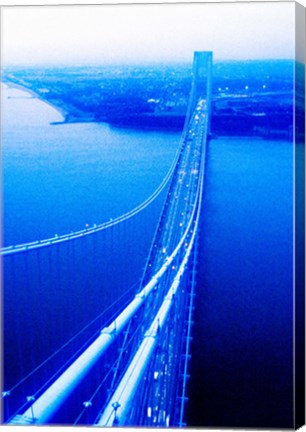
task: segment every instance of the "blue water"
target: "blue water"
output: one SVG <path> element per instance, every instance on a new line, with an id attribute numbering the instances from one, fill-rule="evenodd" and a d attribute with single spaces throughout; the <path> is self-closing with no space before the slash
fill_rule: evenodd
<path id="1" fill-rule="evenodd" d="M 20 90 L 10 88 L 3 91 L 3 142 L 2 153 L 3 175 L 4 244 L 8 245 L 37 240 L 74 231 L 103 222 L 120 215 L 144 201 L 158 186 L 167 172 L 174 157 L 180 137 L 179 133 L 118 129 L 105 124 L 89 123 L 50 125 L 51 122 L 63 120 L 61 114 L 48 105 Z"/>
<path id="2" fill-rule="evenodd" d="M 199 262 L 190 386 L 186 420 L 190 426 L 292 427 L 292 252 L 293 154 L 290 142 L 249 139 L 218 138 L 211 141 L 208 148 L 203 209 L 199 248 Z M 19 90 L 7 88 L 4 93 L 3 166 L 4 238 L 5 244 L 21 243 L 64 233 L 107 220 L 129 210 L 149 196 L 164 177 L 173 159 L 179 138 L 177 133 L 116 129 L 104 124 L 81 124 L 49 125 L 53 121 L 61 120 L 61 115 L 51 107 Z M 31 347 L 29 356 L 33 356 L 33 347 L 44 347 L 45 340 L 50 345 L 56 333 L 60 338 L 60 332 L 72 333 L 91 315 L 95 316 L 108 298 L 116 295 L 101 279 L 101 274 L 96 272 L 95 282 L 78 273 L 74 275 L 73 284 L 61 273 L 62 289 L 36 280 L 31 293 L 24 274 L 33 279 L 32 268 L 21 262 L 18 267 L 24 272 L 15 288 L 4 297 L 7 313 L 6 340 L 15 341 L 19 333 L 18 347 L 7 346 L 7 362 L 10 366 L 10 380 L 14 381 L 14 366 L 21 358 L 25 362 L 23 347 Z M 92 271 L 99 272 L 100 262 L 90 263 L 87 255 L 77 257 L 77 246 L 67 245 L 64 254 L 70 259 L 67 265 L 87 266 Z M 109 270 L 120 283 L 125 273 L 138 273 L 131 263 Z M 101 247 L 100 240 L 87 240 L 85 248 L 94 252 Z M 145 238 L 151 222 L 147 217 L 139 234 Z M 41 258 L 47 268 L 49 259 L 46 252 Z M 131 258 L 131 251 L 122 250 L 124 256 Z M 53 314 L 62 316 L 58 322 L 52 320 Z M 50 265 L 50 278 L 56 270 Z M 25 339 L 31 334 L 32 340 Z"/>
<path id="3" fill-rule="evenodd" d="M 51 107 L 19 90 L 7 88 L 3 93 L 4 118 L 2 159 L 3 165 L 3 231 L 5 244 L 10 245 L 67 233 L 109 220 L 130 210 L 145 200 L 159 185 L 169 169 L 178 147 L 180 137 L 179 133 L 116 129 L 104 124 L 79 124 L 49 125 L 61 119 L 60 114 Z M 159 199 L 147 209 L 123 224 L 91 236 L 36 251 L 4 257 L 4 274 L 3 304 L 4 310 L 4 387 L 9 389 L 89 323 L 104 312 L 108 312 L 77 339 L 75 343 L 48 364 L 34 380 L 23 384 L 14 391 L 5 409 L 7 417 L 24 401 L 24 393 L 36 389 L 92 336 L 109 322 L 114 313 L 135 295 L 150 247 L 162 204 Z M 84 399 L 73 402 L 76 417 Z M 110 307 L 120 296 L 120 301 L 116 306 Z M 65 417 L 61 417 L 59 422 L 66 422 Z"/>
<path id="4" fill-rule="evenodd" d="M 210 142 L 208 152 L 205 191 L 199 249 L 199 268 L 195 316 L 193 355 L 191 365 L 190 398 L 188 406 L 188 423 L 193 426 L 224 427 L 250 427 L 277 428 L 292 427 L 293 387 L 293 328 L 293 144 L 285 141 L 268 141 L 244 139 L 221 138 Z"/>

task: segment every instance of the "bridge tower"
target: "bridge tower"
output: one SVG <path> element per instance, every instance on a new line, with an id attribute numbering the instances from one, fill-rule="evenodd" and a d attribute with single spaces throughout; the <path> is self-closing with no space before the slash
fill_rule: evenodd
<path id="1" fill-rule="evenodd" d="M 185 120 L 189 122 L 190 118 L 200 98 L 206 100 L 208 106 L 212 105 L 211 104 L 212 78 L 213 57 L 213 53 L 210 51 L 197 51 L 194 53 L 193 68 L 192 73 L 193 77 L 191 93 L 189 101 L 189 105 L 187 115 Z M 210 131 L 210 111 L 209 109 L 208 128 L 208 135 Z"/>

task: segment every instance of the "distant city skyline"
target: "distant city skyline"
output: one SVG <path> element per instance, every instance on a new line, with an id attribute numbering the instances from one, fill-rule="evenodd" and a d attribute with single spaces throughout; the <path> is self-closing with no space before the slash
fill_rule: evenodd
<path id="1" fill-rule="evenodd" d="M 250 3 L 217 3 L 120 5 L 30 6 L 3 7 L 2 12 L 2 66 L 13 64 L 82 64 L 143 63 L 185 61 L 191 62 L 194 50 L 206 50 L 213 51 L 215 60 L 280 59 L 293 59 L 295 52 L 295 40 L 294 25 L 295 7 L 293 2 L 252 2 Z"/>

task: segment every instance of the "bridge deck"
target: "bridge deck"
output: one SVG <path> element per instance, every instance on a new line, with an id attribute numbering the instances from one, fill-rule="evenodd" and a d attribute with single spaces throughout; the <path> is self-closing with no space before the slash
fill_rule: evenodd
<path id="1" fill-rule="evenodd" d="M 133 299 L 101 333 L 98 337 L 56 381 L 23 412 L 10 420 L 9 424 L 27 424 L 30 418 L 34 424 L 44 424 L 48 422 L 105 352 L 125 329 L 125 342 L 136 330 L 131 324 L 137 313 L 137 320 L 142 320 L 142 325 L 137 327 L 137 340 L 129 356 L 120 367 L 122 374 L 113 381 L 112 391 L 97 419 L 97 424 L 101 425 L 126 424 L 128 418 L 133 418 L 136 424 L 173 426 L 179 391 L 181 399 L 179 406 L 182 412 L 185 398 L 185 389 L 178 389 L 178 385 L 173 378 L 183 363 L 183 384 L 185 388 L 187 372 L 187 361 L 181 362 L 180 353 L 175 351 L 189 350 L 192 296 L 183 283 L 191 284 L 186 276 L 187 270 L 192 270 L 191 256 L 194 249 L 202 198 L 206 145 L 210 116 L 211 68 L 212 53 L 196 53 L 194 63 L 194 78 L 187 116 L 180 149 L 171 171 L 161 186 L 169 182 L 169 188 L 138 292 Z M 154 376 L 163 374 L 163 379 L 149 391 L 143 382 L 151 367 L 154 371 Z M 141 410 L 131 405 L 136 392 L 140 395 L 137 404 L 143 406 Z M 28 250 L 38 245 L 34 243 L 17 247 L 18 251 Z M 183 330 L 188 336 L 186 345 L 181 342 Z M 48 245 L 54 244 L 64 239 L 50 239 Z M 159 353 L 152 364 L 153 355 L 159 345 Z M 184 320 L 180 323 L 180 317 L 187 316 L 187 332 Z M 11 253 L 11 249 L 7 248 L 4 253 Z M 180 414 L 180 425 L 184 424 Z M 176 310 L 177 317 L 171 313 Z M 81 232 L 73 235 L 85 235 Z"/>

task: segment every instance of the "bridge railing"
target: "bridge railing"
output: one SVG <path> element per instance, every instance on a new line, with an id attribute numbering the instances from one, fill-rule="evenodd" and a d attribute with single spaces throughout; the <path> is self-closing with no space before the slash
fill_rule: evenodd
<path id="1" fill-rule="evenodd" d="M 150 316 L 150 325 L 145 335 L 145 346 L 146 358 L 142 361 L 139 353 L 134 357 L 131 364 L 136 364 L 137 371 L 133 377 L 134 383 L 124 397 L 129 401 L 136 390 L 156 343 L 157 325 L 165 325 L 172 305 L 173 296 L 177 292 L 181 278 L 185 271 L 194 243 L 197 231 L 203 190 L 205 150 L 208 122 L 208 114 L 205 119 L 201 119 L 202 127 L 199 131 L 199 136 L 194 138 L 200 158 L 199 180 L 194 183 L 196 192 L 189 195 L 188 219 L 186 216 L 183 228 L 175 232 L 172 242 L 172 251 L 168 256 L 164 256 L 159 267 L 155 269 L 151 278 L 122 311 L 105 327 L 101 331 L 99 335 L 71 365 L 35 400 L 31 400 L 31 405 L 21 414 L 11 419 L 9 423 L 14 424 L 25 424 L 30 418 L 33 423 L 44 424 L 48 422 L 107 350 L 114 342 L 132 320 L 145 303 L 155 289 L 163 280 L 168 279 L 165 283 L 166 293 L 161 295 L 158 305 L 158 310 L 154 316 Z M 145 208 L 157 197 L 177 171 L 181 153 L 188 146 L 189 122 L 184 129 L 180 147 L 169 171 L 159 188 L 142 204 L 124 215 L 106 223 L 97 226 L 92 229 L 78 231 L 70 235 L 51 238 L 39 243 L 35 242 L 19 245 L 15 251 L 20 252 L 54 244 L 81 237 L 118 224 L 140 212 Z M 209 111 L 205 105 L 206 100 L 202 99 L 198 107 L 204 117 Z M 200 114 L 197 109 L 190 116 L 189 120 L 198 122 Z M 3 255 L 15 252 L 9 248 L 6 248 Z M 172 265 L 176 259 L 176 266 Z M 151 345 L 151 338 L 155 339 Z M 175 230 L 173 225 L 170 230 Z M 178 264 L 179 270 L 175 270 Z M 124 408 L 125 412 L 129 408 Z"/>
<path id="2" fill-rule="evenodd" d="M 101 334 L 86 350 L 46 391 L 23 415 L 25 417 L 31 417 L 33 412 L 35 412 L 35 424 L 43 424 L 47 422 L 87 374 L 92 367 L 120 334 L 142 305 L 171 265 L 176 256 L 183 246 L 193 222 L 193 213 L 183 236 L 172 253 L 166 260 L 158 272 L 154 275 L 149 283 L 142 289 L 122 312 L 113 320 L 111 324 L 101 330 Z M 13 418 L 10 423 L 15 423 Z"/>
<path id="3" fill-rule="evenodd" d="M 201 99 L 192 116 L 193 121 L 198 121 L 201 109 L 205 104 L 205 113 L 206 117 L 203 123 L 203 127 L 198 138 L 199 142 L 203 143 L 201 159 L 199 181 L 192 214 L 190 221 L 193 220 L 193 228 L 190 233 L 191 237 L 188 241 L 188 246 L 183 257 L 177 273 L 161 305 L 150 326 L 144 334 L 143 340 L 140 346 L 129 365 L 122 379 L 118 385 L 112 397 L 96 423 L 100 426 L 108 426 L 129 424 L 133 423 L 126 422 L 130 415 L 129 411 L 135 396 L 137 390 L 149 365 L 157 344 L 161 331 L 167 320 L 180 284 L 180 280 L 186 268 L 192 249 L 193 249 L 198 227 L 201 209 L 204 179 L 204 172 L 208 126 L 208 113 L 206 100 Z M 181 405 L 181 414 L 179 418 L 179 424 L 183 425 L 183 407 L 185 398 L 186 384 L 186 375 L 187 361 L 185 361 L 184 368 L 184 375 Z M 186 349 L 189 350 L 190 327 L 188 326 L 187 342 Z M 169 416 L 167 416 L 168 421 L 169 423 Z M 191 310 L 189 316 L 189 323 Z"/>
<path id="4" fill-rule="evenodd" d="M 201 180 L 197 185 L 195 200 L 187 225 L 180 239 L 170 255 L 165 258 L 164 262 L 148 283 L 144 287 L 115 319 L 106 327 L 101 330 L 101 333 L 93 342 L 54 383 L 22 414 L 22 418 L 30 418 L 33 412 L 35 413 L 35 424 L 43 424 L 48 422 L 59 408 L 110 346 L 116 339 L 134 316 L 169 269 L 174 261 L 181 251 L 186 255 L 184 249 L 186 244 L 190 244 L 188 237 L 195 232 L 196 215 L 198 210 L 197 203 L 200 199 L 202 184 Z M 17 420 L 13 418 L 10 423 L 14 423 Z M 203 168 L 201 168 L 200 175 L 202 175 Z M 17 421 L 20 422 L 19 416 Z"/>
<path id="5" fill-rule="evenodd" d="M 201 176 L 201 180 L 199 184 L 194 211 L 191 217 L 186 232 L 190 235 L 190 229 L 192 224 L 191 236 L 188 242 L 188 246 L 185 252 L 183 260 L 166 296 L 150 327 L 145 333 L 143 341 L 109 403 L 97 423 L 100 426 L 112 426 L 114 422 L 118 425 L 123 425 L 125 421 L 139 383 L 145 372 L 157 343 L 159 331 L 162 329 L 166 322 L 176 294 L 178 290 L 181 278 L 186 268 L 194 243 L 197 232 L 201 207 L 203 184 L 204 168 L 202 163 Z M 181 240 L 185 241 L 185 238 Z"/>

